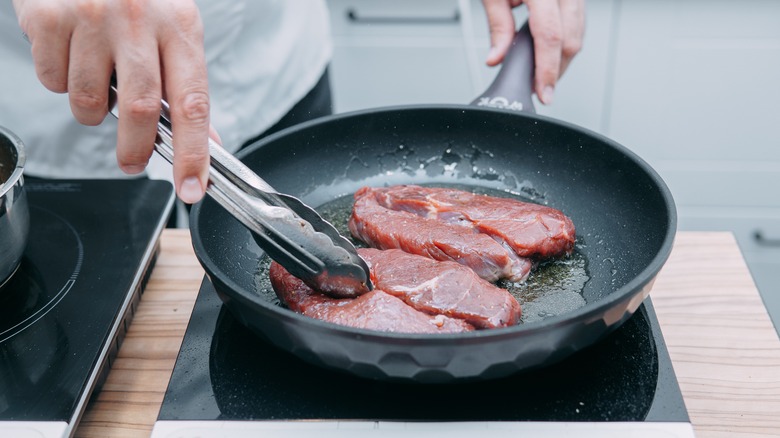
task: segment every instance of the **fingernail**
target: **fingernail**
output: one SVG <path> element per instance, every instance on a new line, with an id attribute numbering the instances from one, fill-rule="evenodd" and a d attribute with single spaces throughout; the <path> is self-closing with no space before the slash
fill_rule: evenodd
<path id="1" fill-rule="evenodd" d="M 554 89 L 553 87 L 548 85 L 544 87 L 541 100 L 545 105 L 549 105 L 552 104 L 553 100 Z"/>
<path id="2" fill-rule="evenodd" d="M 188 204 L 193 204 L 201 200 L 204 195 L 204 190 L 198 178 L 196 177 L 187 177 L 182 183 L 179 190 L 179 198 L 184 202 Z"/>
<path id="3" fill-rule="evenodd" d="M 499 51 L 498 47 L 494 46 L 493 45 L 490 49 L 486 58 L 486 63 L 490 66 L 492 66 L 496 64 L 496 60 L 498 59 L 499 55 Z"/>
<path id="4" fill-rule="evenodd" d="M 132 175 L 141 173 L 145 170 L 145 166 L 143 165 L 122 165 L 121 168 L 124 173 Z"/>

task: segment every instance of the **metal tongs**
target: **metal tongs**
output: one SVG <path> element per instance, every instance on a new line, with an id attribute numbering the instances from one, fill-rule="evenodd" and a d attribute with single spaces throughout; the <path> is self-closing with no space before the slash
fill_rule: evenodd
<path id="1" fill-rule="evenodd" d="M 249 229 L 258 245 L 273 259 L 294 275 L 313 288 L 336 297 L 354 297 L 372 289 L 367 263 L 357 254 L 355 247 L 315 211 L 295 197 L 278 192 L 240 161 L 215 142 L 209 139 L 209 149 L 211 161 L 206 192 L 210 196 Z M 173 135 L 168 103 L 162 99 L 162 107 L 154 149 L 169 162 L 173 163 L 174 152 L 172 139 Z M 113 80 L 109 93 L 109 111 L 118 119 L 117 88 Z"/>

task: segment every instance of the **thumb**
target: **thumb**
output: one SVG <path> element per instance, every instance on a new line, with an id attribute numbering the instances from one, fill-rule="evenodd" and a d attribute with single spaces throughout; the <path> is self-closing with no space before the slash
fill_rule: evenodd
<path id="1" fill-rule="evenodd" d="M 503 60 L 512 42 L 515 32 L 515 23 L 511 5 L 508 0 L 483 0 L 483 4 L 487 16 L 491 39 L 491 47 L 485 63 L 490 66 L 494 66 L 500 64 Z"/>

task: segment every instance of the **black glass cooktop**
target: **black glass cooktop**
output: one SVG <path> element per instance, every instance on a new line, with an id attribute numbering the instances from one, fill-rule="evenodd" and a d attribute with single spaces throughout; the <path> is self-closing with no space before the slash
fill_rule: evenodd
<path id="1" fill-rule="evenodd" d="M 87 180 L 51 181 L 28 178 L 25 186 L 30 208 L 30 230 L 27 246 L 19 269 L 0 290 L 0 421 L 62 421 L 73 426 L 80 416 L 87 399 L 109 368 L 112 353 L 116 353 L 127 323 L 154 260 L 158 239 L 172 206 L 173 190 L 168 182 L 145 180 Z"/>
<path id="2" fill-rule="evenodd" d="M 381 421 L 540 421 L 626 422 L 645 421 L 689 422 L 688 417 L 650 300 L 646 301 L 632 318 L 602 341 L 554 366 L 493 381 L 435 386 L 378 382 L 312 366 L 262 340 L 236 321 L 219 299 L 210 282 L 204 278 L 158 420 L 358 420 Z"/>

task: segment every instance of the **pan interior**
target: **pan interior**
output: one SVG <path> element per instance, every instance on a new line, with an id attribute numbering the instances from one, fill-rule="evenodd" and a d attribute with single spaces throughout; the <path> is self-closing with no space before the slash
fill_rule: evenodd
<path id="1" fill-rule="evenodd" d="M 650 281 L 655 272 L 648 272 L 648 268 L 664 246 L 674 221 L 667 193 L 658 186 L 663 185 L 644 163 L 622 147 L 581 129 L 541 118 L 465 107 L 414 107 L 405 109 L 365 112 L 301 125 L 269 137 L 239 154 L 239 158 L 280 191 L 297 196 L 310 205 L 320 206 L 349 195 L 364 185 L 423 184 L 464 186 L 519 197 L 559 209 L 572 219 L 577 229 L 576 255 L 582 258 L 588 279 L 580 291 L 588 309 L 631 283 Z M 209 265 L 240 288 L 243 294 L 257 296 L 258 260 L 262 253 L 246 230 L 210 199 L 194 211 L 195 231 L 206 253 L 198 255 Z"/>

